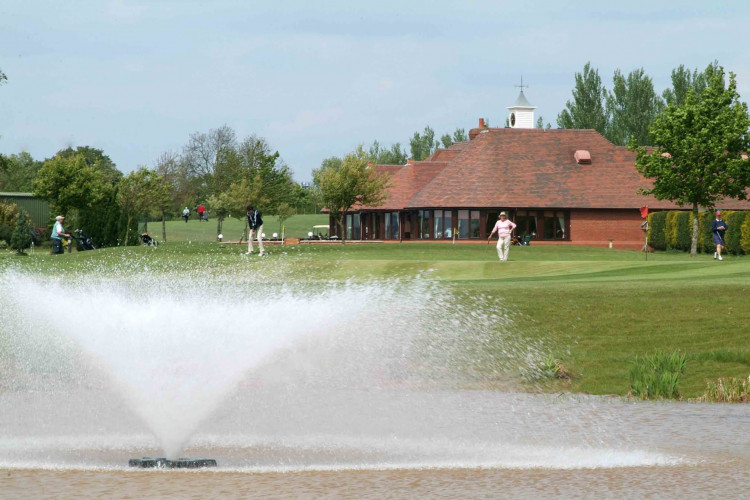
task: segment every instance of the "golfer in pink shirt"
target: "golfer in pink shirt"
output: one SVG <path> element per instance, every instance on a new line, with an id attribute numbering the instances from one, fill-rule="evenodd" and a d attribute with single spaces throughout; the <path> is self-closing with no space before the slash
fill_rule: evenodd
<path id="1" fill-rule="evenodd" d="M 498 237 L 497 249 L 499 260 L 502 262 L 507 261 L 508 256 L 512 230 L 516 228 L 516 224 L 511 221 L 507 220 L 507 216 L 506 212 L 501 212 L 499 215 L 499 219 L 496 223 L 491 233 L 488 238 L 488 242 L 497 231 Z"/>

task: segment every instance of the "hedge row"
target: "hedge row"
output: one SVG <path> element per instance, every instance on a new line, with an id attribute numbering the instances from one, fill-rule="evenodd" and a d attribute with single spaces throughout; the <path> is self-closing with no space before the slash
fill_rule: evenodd
<path id="1" fill-rule="evenodd" d="M 648 219 L 649 223 L 648 242 L 651 247 L 657 250 L 675 249 L 689 252 L 691 245 L 693 221 L 692 211 L 662 211 L 649 214 Z M 729 227 L 725 234 L 726 252 L 736 255 L 743 254 L 750 254 L 750 211 L 724 211 L 722 217 L 727 223 Z M 711 229 L 711 225 L 714 218 L 713 211 L 699 212 L 698 220 L 699 228 L 698 244 L 697 248 L 699 252 L 711 253 L 715 251 Z"/>

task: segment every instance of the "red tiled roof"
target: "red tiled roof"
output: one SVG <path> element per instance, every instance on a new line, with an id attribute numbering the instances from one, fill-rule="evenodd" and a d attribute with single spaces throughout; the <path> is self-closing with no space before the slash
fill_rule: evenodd
<path id="1" fill-rule="evenodd" d="M 402 210 L 416 194 L 417 195 L 447 164 L 446 162 L 433 162 L 423 161 L 403 166 L 383 165 L 375 165 L 375 169 L 377 173 L 387 172 L 391 175 L 390 182 L 391 186 L 388 191 L 388 197 L 382 206 L 374 207 L 357 207 L 361 209 Z"/>
<path id="2" fill-rule="evenodd" d="M 636 154 L 623 147 L 615 146 L 594 130 L 554 130 L 495 128 L 478 135 L 474 140 L 463 144 L 462 149 L 437 175 L 406 204 L 403 208 L 480 207 L 635 208 L 646 205 L 655 209 L 677 207 L 672 203 L 641 195 L 638 189 L 650 187 L 650 182 L 639 174 L 635 167 Z M 587 150 L 591 157 L 591 164 L 578 164 L 574 155 L 577 150 Z M 735 205 L 739 208 L 750 208 L 747 202 L 729 201 L 721 206 Z"/>
<path id="3" fill-rule="evenodd" d="M 356 209 L 399 210 L 406 208 L 515 207 L 552 208 L 636 208 L 647 206 L 652 209 L 677 209 L 674 203 L 639 194 L 639 188 L 648 188 L 652 184 L 635 169 L 636 154 L 625 147 L 615 146 L 594 130 L 559 130 L 490 128 L 477 135 L 473 140 L 454 144 L 448 149 L 439 149 L 427 160 L 406 165 L 375 165 L 376 172 L 389 172 L 391 179 L 387 200 L 379 207 L 356 207 Z M 725 200 L 718 205 L 727 209 L 750 209 L 750 201 Z M 589 152 L 591 163 L 578 163 L 576 151 Z"/>

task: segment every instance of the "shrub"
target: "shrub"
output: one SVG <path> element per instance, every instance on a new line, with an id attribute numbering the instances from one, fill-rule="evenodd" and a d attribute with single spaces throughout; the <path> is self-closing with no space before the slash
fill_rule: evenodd
<path id="1" fill-rule="evenodd" d="M 699 213 L 699 239 L 698 246 L 701 251 L 705 253 L 713 253 L 715 250 L 715 246 L 713 242 L 711 228 L 712 221 L 714 220 L 714 213 L 711 211 L 707 211 Z"/>
<path id="2" fill-rule="evenodd" d="M 0 241 L 1 241 L 6 244 L 9 244 L 13 232 L 13 228 L 12 226 L 0 225 Z"/>
<path id="3" fill-rule="evenodd" d="M 750 402 L 750 376 L 746 379 L 730 377 L 731 378 L 720 378 L 715 381 L 707 380 L 707 389 L 703 396 L 692 401 L 709 402 L 729 402 L 731 403 Z"/>
<path id="4" fill-rule="evenodd" d="M 667 213 L 665 210 L 660 212 L 655 212 L 648 215 L 649 228 L 648 233 L 648 244 L 656 250 L 666 250 L 665 235 L 665 221 Z"/>
<path id="5" fill-rule="evenodd" d="M 741 227 L 740 247 L 745 254 L 750 254 L 750 215 L 746 215 L 745 220 Z"/>
<path id="6" fill-rule="evenodd" d="M 664 230 L 666 247 L 672 249 L 677 247 L 677 219 L 679 212 L 677 211 L 669 211 L 666 216 L 665 223 L 665 228 Z"/>
<path id="7" fill-rule="evenodd" d="M 24 210 L 20 210 L 16 225 L 11 238 L 10 245 L 11 249 L 15 250 L 19 254 L 24 254 L 26 249 L 30 248 L 32 243 L 32 232 L 34 229 L 31 223 L 30 218 Z"/>
<path id="8" fill-rule="evenodd" d="M 644 399 L 679 398 L 678 385 L 688 359 L 686 355 L 678 351 L 668 354 L 657 350 L 653 355 L 640 357 L 636 356 L 629 373 L 630 385 L 630 395 Z"/>
<path id="9" fill-rule="evenodd" d="M 738 255 L 742 253 L 741 242 L 741 229 L 746 218 L 748 212 L 742 211 L 735 211 L 724 214 L 724 220 L 728 223 L 728 228 L 725 235 L 726 249 L 730 254 Z"/>
<path id="10" fill-rule="evenodd" d="M 681 211 L 676 214 L 676 228 L 675 243 L 674 247 L 680 250 L 689 251 L 691 246 L 692 234 L 692 212 Z"/>
<path id="11" fill-rule="evenodd" d="M 17 218 L 19 210 L 17 204 L 11 203 L 0 203 L 0 226 L 5 226 L 13 228 L 17 222 Z"/>

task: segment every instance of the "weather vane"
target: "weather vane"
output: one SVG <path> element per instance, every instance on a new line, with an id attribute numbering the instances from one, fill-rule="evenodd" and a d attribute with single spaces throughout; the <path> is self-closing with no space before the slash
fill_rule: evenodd
<path id="1" fill-rule="evenodd" d="M 520 88 L 521 88 L 521 92 L 523 92 L 523 89 L 524 87 L 529 88 L 529 86 L 527 85 L 523 85 L 523 79 L 521 75 L 521 84 L 519 85 L 514 85 L 515 87 Z"/>

